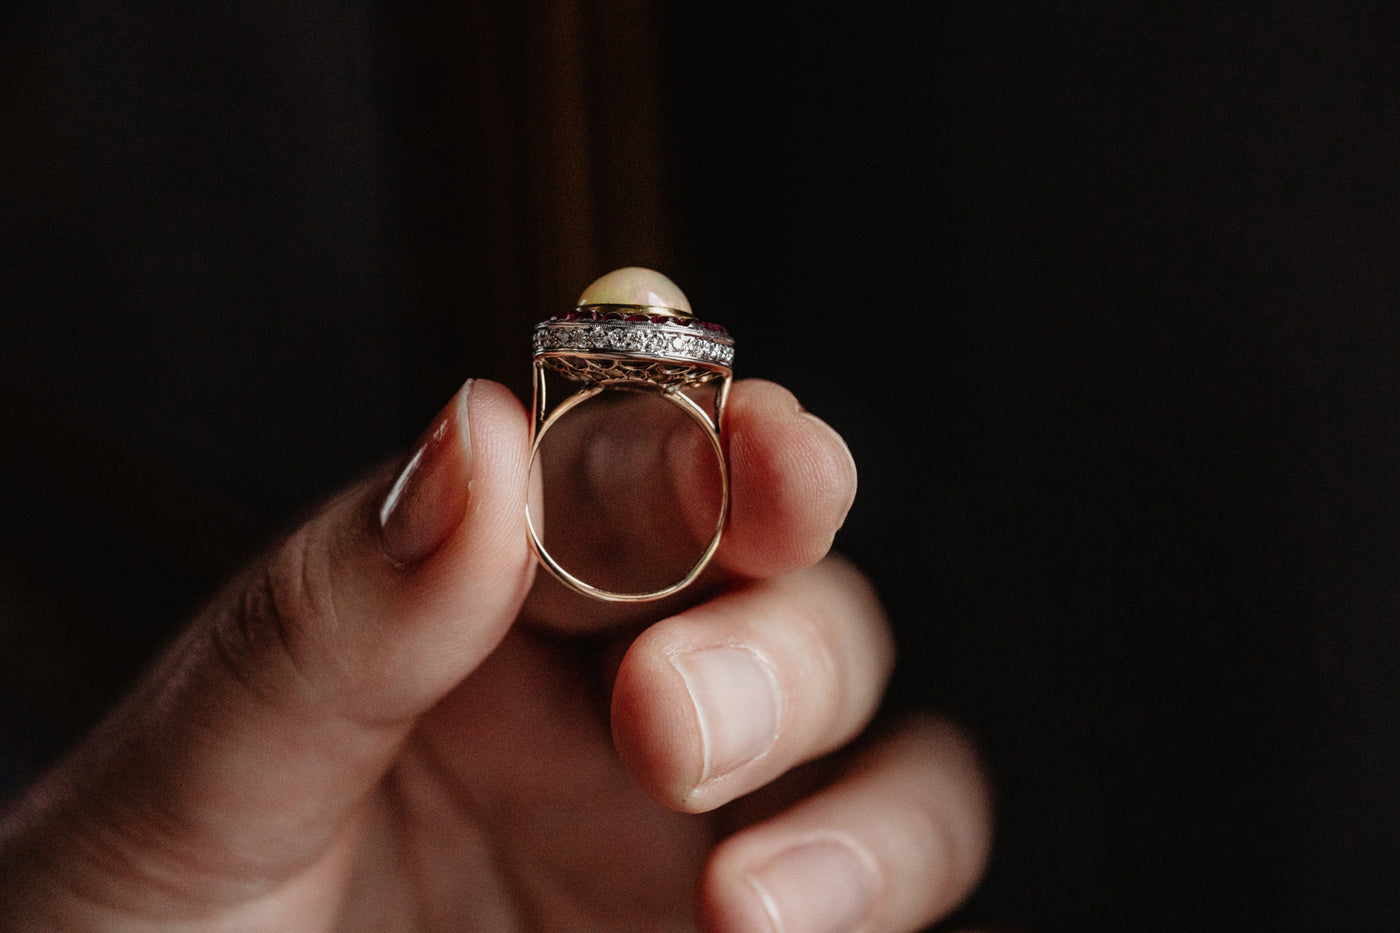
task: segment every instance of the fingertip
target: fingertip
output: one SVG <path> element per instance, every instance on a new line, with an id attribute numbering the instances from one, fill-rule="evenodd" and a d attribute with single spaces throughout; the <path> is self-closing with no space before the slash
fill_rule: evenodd
<path id="1" fill-rule="evenodd" d="M 404 561 L 384 542 L 393 569 L 372 574 L 366 565 L 350 561 L 337 575 L 345 595 L 340 602 L 363 616 L 364 638 L 378 647 L 363 650 L 376 667 L 395 668 L 394 658 L 412 658 L 413 682 L 435 685 L 433 696 L 473 668 L 498 642 L 516 616 L 534 574 L 524 527 L 528 438 L 526 411 L 511 391 L 498 383 L 480 379 L 469 382 L 443 410 L 456 421 L 446 436 L 457 443 L 440 445 L 456 452 L 419 467 L 420 472 L 451 473 L 450 478 L 416 480 L 424 489 L 410 504 L 427 526 L 440 526 L 445 534 L 432 548 L 423 548 L 414 561 Z M 386 537 L 395 527 L 395 517 L 380 521 Z M 392 635 L 383 620 L 392 620 Z"/>
<path id="2" fill-rule="evenodd" d="M 487 462 L 491 468 L 473 476 L 474 482 L 487 478 L 499 478 L 502 487 L 518 498 L 523 494 L 523 479 L 528 459 L 529 441 L 526 409 L 514 393 L 502 384 L 484 379 L 472 380 L 472 390 L 465 400 L 467 419 L 474 452 L 490 458 Z"/>
<path id="3" fill-rule="evenodd" d="M 756 852 L 739 836 L 734 844 L 722 845 L 713 855 L 702 879 L 701 915 L 707 931 L 767 931 L 806 930 L 837 931 L 866 929 L 882 884 L 871 856 L 846 836 L 819 834 L 794 840 L 791 845 L 771 853 Z"/>
<path id="4" fill-rule="evenodd" d="M 614 743 L 625 766 L 639 786 L 653 799 L 670 809 L 683 810 L 689 793 L 699 779 L 703 764 L 696 752 L 700 745 L 699 723 L 683 703 L 661 701 L 683 695 L 685 687 L 681 676 L 664 651 L 654 644 L 653 629 L 637 639 L 624 656 L 617 672 L 612 695 L 611 717 Z"/>
<path id="5" fill-rule="evenodd" d="M 825 444 L 821 446 L 821 451 L 825 456 L 825 461 L 816 469 L 819 475 L 828 477 L 833 502 L 838 503 L 837 509 L 836 530 L 841 527 L 854 504 L 858 488 L 858 469 L 853 455 L 843 436 L 831 425 L 816 415 L 804 409 L 800 413 L 819 434 L 825 435 Z"/>
<path id="6" fill-rule="evenodd" d="M 635 782 L 656 802 L 676 812 L 699 813 L 713 810 L 753 785 L 748 776 L 767 756 L 780 730 L 786 702 L 769 660 L 734 636 L 707 637 L 706 627 L 674 617 L 649 629 L 633 643 L 618 670 L 613 692 L 612 721 L 615 747 Z M 723 628 L 723 618 L 711 619 Z"/>
<path id="7" fill-rule="evenodd" d="M 841 436 L 824 421 L 802 408 L 795 396 L 783 386 L 761 380 L 747 380 L 735 386 L 729 416 L 729 454 L 734 487 L 731 520 L 719 558 L 729 567 L 746 575 L 764 576 L 796 570 L 816 562 L 826 554 L 854 501 L 858 476 L 853 457 Z"/>
<path id="8" fill-rule="evenodd" d="M 529 451 L 528 420 L 523 404 L 507 387 L 488 380 L 476 380 L 464 401 L 472 459 L 464 518 L 440 553 L 440 565 L 424 576 L 436 581 L 448 591 L 455 591 L 456 605 L 470 604 L 482 616 L 510 620 L 522 601 L 534 571 L 524 526 Z"/>
<path id="9" fill-rule="evenodd" d="M 782 933 L 757 888 L 744 882 L 731 865 L 729 860 L 722 857 L 724 851 L 722 847 L 715 854 L 705 868 L 701 883 L 699 915 L 702 929 L 708 933 Z"/>
<path id="10" fill-rule="evenodd" d="M 875 738 L 835 782 L 765 821 L 743 828 L 719 845 L 711 856 L 702 884 L 702 911 L 714 930 L 921 929 L 957 908 L 974 889 L 986 867 L 991 837 L 991 814 L 986 779 L 971 743 L 952 726 L 934 717 L 916 716 Z"/>
<path id="11" fill-rule="evenodd" d="M 380 546 L 392 563 L 404 568 L 423 562 L 450 543 L 471 511 L 480 515 L 484 506 L 493 514 L 496 499 L 508 510 L 515 491 L 523 455 L 523 408 L 510 392 L 498 384 L 470 378 L 430 423 L 402 467 L 380 495 L 377 513 Z"/>

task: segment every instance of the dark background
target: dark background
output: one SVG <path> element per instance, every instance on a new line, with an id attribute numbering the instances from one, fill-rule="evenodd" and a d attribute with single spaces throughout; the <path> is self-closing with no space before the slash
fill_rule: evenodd
<path id="1" fill-rule="evenodd" d="M 870 3 L 840 14 L 791 3 L 743 14 L 687 4 L 589 3 L 248 5 L 45 3 L 0 16 L 0 422 L 6 521 L 0 541 L 0 782 L 14 791 L 108 704 L 175 624 L 265 541 L 345 481 L 404 447 L 468 374 L 526 387 L 528 327 L 613 266 L 642 263 L 670 273 L 700 311 L 737 334 L 740 373 L 779 379 L 848 437 L 861 469 L 862 492 L 838 543 L 876 578 L 899 628 L 903 663 L 892 701 L 948 709 L 979 737 L 998 784 L 1001 826 L 991 874 L 963 917 L 1047 929 L 1394 929 L 1400 919 L 1400 593 L 1399 380 L 1400 29 L 1389 5 L 1158 6 L 1150 4 Z"/>

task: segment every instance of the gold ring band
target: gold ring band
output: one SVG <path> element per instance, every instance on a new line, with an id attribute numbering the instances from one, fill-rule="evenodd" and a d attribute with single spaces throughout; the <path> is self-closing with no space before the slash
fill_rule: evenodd
<path id="1" fill-rule="evenodd" d="M 658 589 L 635 593 L 616 592 L 590 584 L 561 566 L 545 547 L 527 505 L 526 520 L 530 545 L 539 562 L 567 587 L 592 598 L 618 602 L 640 602 L 664 598 L 683 590 L 699 577 L 718 550 L 728 518 L 731 493 L 724 432 L 724 412 L 732 382 L 733 340 L 722 326 L 696 320 L 684 298 L 670 281 L 650 270 L 623 269 L 595 282 L 574 310 L 537 324 L 534 331 L 530 470 L 534 469 L 545 435 L 570 410 L 609 389 L 657 394 L 681 408 L 704 432 L 717 462 L 720 481 L 720 503 L 714 531 L 696 563 L 679 580 Z M 551 372 L 581 386 L 548 412 L 547 374 Z M 687 391 L 715 383 L 714 412 L 709 412 Z M 630 300 L 641 282 L 643 301 Z M 655 300 L 658 293 L 669 299 L 664 305 Z M 608 300 L 619 292 L 618 280 L 622 281 L 619 300 Z M 601 293 L 603 300 L 589 299 Z"/>

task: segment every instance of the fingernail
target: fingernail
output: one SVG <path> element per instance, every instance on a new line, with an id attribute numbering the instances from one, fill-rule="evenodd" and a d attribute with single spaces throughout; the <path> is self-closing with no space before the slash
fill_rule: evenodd
<path id="1" fill-rule="evenodd" d="M 726 774 L 762 755 L 771 747 L 778 732 L 780 705 L 777 683 L 767 663 L 754 653 L 743 648 L 719 647 L 676 656 L 671 659 L 684 680 L 697 715 L 704 748 L 702 773 L 698 784 Z"/>
<path id="2" fill-rule="evenodd" d="M 379 510 L 382 548 L 395 563 L 410 564 L 426 559 L 442 545 L 461 522 L 467 508 L 471 457 L 467 404 L 472 384 L 470 379 L 436 417 L 421 437 L 412 455 L 391 486 Z"/>
<path id="3" fill-rule="evenodd" d="M 781 853 L 750 875 L 749 880 L 767 910 L 775 930 L 785 933 L 849 933 L 860 928 L 871 910 L 875 885 L 871 866 L 847 845 L 834 839 L 804 844 Z"/>

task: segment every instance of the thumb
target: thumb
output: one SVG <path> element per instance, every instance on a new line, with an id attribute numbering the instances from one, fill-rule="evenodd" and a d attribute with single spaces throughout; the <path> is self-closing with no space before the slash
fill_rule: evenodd
<path id="1" fill-rule="evenodd" d="M 514 619 L 534 571 L 523 525 L 528 445 L 523 407 L 499 384 L 470 382 L 437 417 L 398 476 L 386 472 L 343 493 L 214 601 L 175 642 L 127 701 L 0 826 L 0 878 L 30 876 L 9 889 L 54 894 L 78 891 L 85 902 L 131 913 L 182 915 L 192 906 L 252 901 L 295 888 L 295 878 L 331 871 L 327 860 L 347 860 L 359 813 L 415 721 L 491 653 Z"/>

